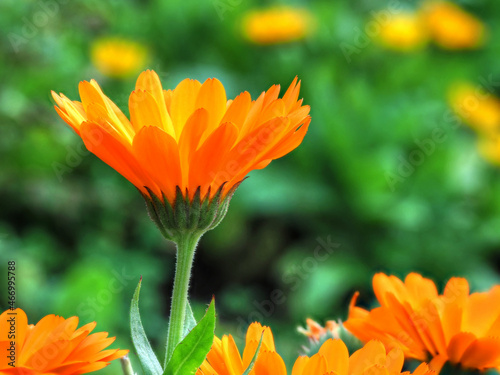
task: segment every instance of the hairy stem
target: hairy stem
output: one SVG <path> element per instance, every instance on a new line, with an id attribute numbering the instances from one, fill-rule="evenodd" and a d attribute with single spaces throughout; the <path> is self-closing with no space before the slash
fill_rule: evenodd
<path id="1" fill-rule="evenodd" d="M 177 258 L 172 299 L 170 315 L 170 319 L 166 349 L 165 364 L 165 368 L 172 355 L 175 348 L 182 339 L 184 328 L 186 313 L 186 307 L 188 300 L 188 292 L 192 266 L 196 247 L 201 236 L 201 233 L 185 233 L 178 238 L 176 243 L 177 247 Z"/>

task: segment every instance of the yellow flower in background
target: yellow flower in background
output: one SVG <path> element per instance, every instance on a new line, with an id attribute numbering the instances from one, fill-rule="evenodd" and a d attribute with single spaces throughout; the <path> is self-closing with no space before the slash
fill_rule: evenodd
<path id="1" fill-rule="evenodd" d="M 148 59 L 148 50 L 142 45 L 133 41 L 116 37 L 109 37 L 95 40 L 91 49 L 91 59 L 93 64 L 103 75 L 116 78 L 123 78 L 134 75 L 144 68 Z"/>
<path id="2" fill-rule="evenodd" d="M 492 95 L 483 91 L 479 88 L 468 83 L 465 83 L 454 86 L 450 91 L 449 98 L 450 105 L 457 114 L 473 129 L 481 133 L 497 133 L 500 129 L 500 100 Z"/>
<path id="3" fill-rule="evenodd" d="M 308 35 L 312 29 L 312 15 L 306 10 L 301 8 L 283 7 L 268 8 L 270 9 L 252 11 L 246 15 L 243 21 L 243 31 L 246 37 L 254 43 L 265 45 L 283 43 L 299 40 Z"/>
<path id="4" fill-rule="evenodd" d="M 231 335 L 225 335 L 220 339 L 214 336 L 214 343 L 204 362 L 195 375 L 241 375 L 247 369 L 253 358 L 263 334 L 262 345 L 253 369 L 250 373 L 252 375 L 286 375 L 286 368 L 282 359 L 276 352 L 273 336 L 270 327 L 264 327 L 259 323 L 252 323 L 247 330 L 245 350 L 242 358 Z"/>
<path id="5" fill-rule="evenodd" d="M 408 12 L 401 12 L 401 13 L 393 15 L 385 22 L 381 24 L 381 29 L 378 40 L 383 45 L 388 48 L 401 51 L 412 51 L 422 47 L 428 42 L 428 32 L 420 14 Z"/>
<path id="6" fill-rule="evenodd" d="M 349 356 L 348 350 L 345 344 L 340 339 L 328 339 L 321 347 L 318 353 L 311 357 L 303 356 L 299 357 L 295 363 L 292 371 L 292 375 L 365 375 L 369 374 L 378 375 L 388 375 L 401 374 L 404 361 L 404 356 L 402 351 L 398 347 L 387 352 L 383 344 L 379 341 L 374 340 L 369 342 L 363 347 Z M 429 375 L 434 374 L 424 362 L 413 373 L 413 375 Z M 409 374 L 408 371 L 402 374 Z"/>
<path id="7" fill-rule="evenodd" d="M 485 34 L 485 27 L 481 21 L 458 6 L 452 3 L 444 1 L 432 1 L 425 4 L 423 8 L 423 13 L 431 36 L 436 43 L 443 48 L 452 50 L 459 49 L 473 49 L 483 45 Z"/>
<path id="8" fill-rule="evenodd" d="M 487 136 L 483 136 L 479 138 L 478 145 L 478 149 L 481 155 L 488 161 L 493 164 L 500 165 L 500 132 L 494 133 Z"/>

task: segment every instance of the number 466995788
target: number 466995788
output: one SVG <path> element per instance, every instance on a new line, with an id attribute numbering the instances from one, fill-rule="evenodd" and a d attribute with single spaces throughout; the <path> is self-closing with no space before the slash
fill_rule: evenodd
<path id="1" fill-rule="evenodd" d="M 8 261 L 8 273 L 7 278 L 8 286 L 7 291 L 8 289 L 8 306 L 9 304 L 11 310 L 15 310 L 16 294 L 15 284 L 16 278 L 15 272 L 16 268 L 16 264 L 15 261 Z"/>

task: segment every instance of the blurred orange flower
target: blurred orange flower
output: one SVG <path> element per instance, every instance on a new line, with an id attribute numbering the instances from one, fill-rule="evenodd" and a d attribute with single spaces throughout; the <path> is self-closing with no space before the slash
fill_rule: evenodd
<path id="1" fill-rule="evenodd" d="M 372 373 L 378 375 L 386 375 L 401 374 L 404 361 L 404 355 L 400 348 L 395 348 L 386 353 L 386 349 L 381 342 L 374 340 L 367 343 L 364 347 L 353 353 L 350 357 L 346 345 L 340 339 L 328 339 L 321 347 L 318 353 L 311 357 L 303 356 L 299 357 L 295 363 L 292 371 L 292 375 L 327 375 L 331 374 L 342 375 L 362 375 Z M 434 374 L 424 362 L 415 370 L 414 375 Z M 408 371 L 402 374 L 409 374 Z"/>
<path id="2" fill-rule="evenodd" d="M 95 327 L 97 323 L 91 323 L 78 328 L 78 317 L 72 317 L 68 319 L 53 315 L 49 315 L 40 320 L 36 325 L 28 325 L 27 317 L 22 309 L 4 311 L 0 316 L 0 345 L 2 352 L 0 359 L 0 373 L 4 374 L 35 375 L 47 374 L 54 375 L 74 375 L 93 372 L 106 367 L 110 361 L 120 358 L 127 354 L 128 350 L 104 349 L 113 343 L 114 337 L 108 339 L 108 332 L 90 333 Z M 15 334 L 15 338 L 9 337 L 9 332 Z"/>
<path id="3" fill-rule="evenodd" d="M 377 338 L 388 348 L 401 347 L 408 358 L 413 358 L 423 361 L 431 359 L 430 368 L 439 372 L 445 362 L 466 368 L 483 370 L 500 367 L 500 286 L 495 286 L 489 292 L 469 294 L 469 286 L 467 280 L 460 278 L 453 278 L 449 280 L 442 295 L 439 295 L 434 283 L 418 274 L 412 273 L 407 276 L 404 283 L 398 278 L 379 273 L 373 277 L 374 292 L 381 306 L 370 311 L 355 306 L 358 293 L 353 297 L 349 312 L 349 318 L 344 324 L 347 329 L 364 342 Z"/>
<path id="4" fill-rule="evenodd" d="M 500 99 L 468 83 L 464 83 L 455 86 L 450 90 L 449 101 L 452 108 L 465 122 L 478 132 L 487 134 L 496 133 L 500 130 Z"/>
<path id="5" fill-rule="evenodd" d="M 298 327 L 298 332 L 304 335 L 313 341 L 318 342 L 329 334 L 338 339 L 339 335 L 340 326 L 337 322 L 330 320 L 332 321 L 327 321 L 324 327 L 312 319 L 308 318 L 306 321 L 306 328 Z"/>
<path id="6" fill-rule="evenodd" d="M 379 42 L 388 48 L 401 51 L 412 51 L 420 48 L 425 45 L 428 40 L 428 33 L 424 23 L 420 14 L 407 12 L 401 12 L 390 17 L 387 22 L 382 23 L 379 38 Z"/>
<path id="7" fill-rule="evenodd" d="M 300 85 L 296 77 L 282 98 L 278 98 L 281 86 L 275 85 L 252 102 L 249 92 L 244 92 L 232 100 L 227 100 L 224 86 L 216 79 L 208 79 L 202 84 L 196 80 L 185 79 L 173 90 L 164 90 L 156 73 L 148 70 L 140 75 L 129 100 L 130 121 L 122 112 L 103 92 L 95 80 L 81 82 L 79 86 L 81 101 L 72 101 L 63 95 L 52 94 L 57 104 L 56 109 L 59 114 L 82 138 L 87 148 L 134 184 L 145 196 L 149 195 L 148 189 L 161 200 L 165 197 L 172 205 L 176 196 L 176 187 L 191 198 L 200 186 L 202 198 L 208 194 L 212 197 L 224 183 L 223 197 L 243 180 L 251 170 L 264 168 L 274 159 L 280 158 L 294 149 L 301 143 L 310 123 L 309 106 L 302 106 L 302 100 L 298 100 Z"/>
<path id="8" fill-rule="evenodd" d="M 452 50 L 459 49 L 473 49 L 482 45 L 485 37 L 485 28 L 482 22 L 472 15 L 465 11 L 457 5 L 450 2 L 437 0 L 439 1 L 430 1 L 423 6 L 423 13 L 431 36 L 436 43 L 443 48 Z"/>
<path id="9" fill-rule="evenodd" d="M 313 28 L 312 15 L 305 9 L 281 6 L 262 10 L 255 10 L 247 14 L 243 21 L 243 31 L 246 37 L 251 41 L 257 44 L 265 45 L 283 43 L 299 40 L 303 38 L 311 32 Z"/>
<path id="10" fill-rule="evenodd" d="M 125 78 L 136 74 L 145 67 L 148 59 L 148 51 L 144 46 L 136 42 L 122 38 L 116 37 L 106 37 L 94 41 L 91 47 L 91 60 L 95 67 L 104 75 L 117 78 Z"/>
<path id="11" fill-rule="evenodd" d="M 481 155 L 488 161 L 495 164 L 500 164 L 500 99 L 468 83 L 457 85 L 450 91 L 449 99 L 451 107 L 464 121 L 467 124 L 478 133 L 479 137 L 478 144 L 478 149 Z"/>
<path id="12" fill-rule="evenodd" d="M 223 336 L 221 340 L 215 336 L 213 345 L 205 361 L 197 372 L 197 375 L 241 375 L 247 368 L 253 359 L 263 333 L 262 345 L 253 369 L 250 373 L 252 375 L 286 375 L 286 368 L 282 359 L 276 352 L 273 336 L 270 327 L 264 327 L 259 323 L 254 323 L 249 326 L 246 337 L 246 345 L 243 353 L 243 357 L 241 357 L 232 336 Z"/>

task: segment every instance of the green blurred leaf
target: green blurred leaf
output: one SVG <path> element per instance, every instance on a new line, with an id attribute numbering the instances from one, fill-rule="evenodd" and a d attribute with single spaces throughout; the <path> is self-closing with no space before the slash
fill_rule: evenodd
<path id="1" fill-rule="evenodd" d="M 215 304 L 213 299 L 205 315 L 200 321 L 177 346 L 174 351 L 172 357 L 168 363 L 163 375 L 187 375 L 195 373 L 205 359 L 213 343 L 215 327 Z"/>
<path id="2" fill-rule="evenodd" d="M 144 372 L 147 375 L 157 375 L 162 374 L 162 368 L 158 360 L 151 347 L 141 322 L 139 310 L 139 296 L 142 280 L 142 276 L 136 289 L 132 300 L 130 314 L 130 322 L 132 338 L 135 347 Z"/>

